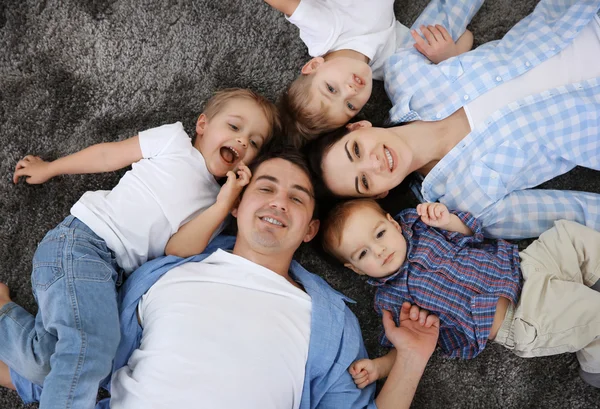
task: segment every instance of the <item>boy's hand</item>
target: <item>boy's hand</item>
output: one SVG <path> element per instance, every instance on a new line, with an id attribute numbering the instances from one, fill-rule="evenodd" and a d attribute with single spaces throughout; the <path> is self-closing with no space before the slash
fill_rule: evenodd
<path id="1" fill-rule="evenodd" d="M 376 381 L 380 378 L 379 368 L 375 361 L 370 359 L 361 359 L 352 363 L 349 368 L 349 372 L 351 375 L 357 387 L 361 389 Z"/>
<path id="2" fill-rule="evenodd" d="M 424 40 L 415 30 L 411 30 L 411 34 L 415 42 L 414 47 L 431 61 L 435 64 L 437 64 L 449 58 L 459 55 L 461 51 L 448 32 L 443 26 L 439 25 L 431 26 L 433 25 L 426 26 L 422 25 L 420 29 L 425 38 Z"/>
<path id="3" fill-rule="evenodd" d="M 13 183 L 17 183 L 20 177 L 26 177 L 26 183 L 31 184 L 40 184 L 45 182 L 55 175 L 51 174 L 49 168 L 50 162 L 46 162 L 37 156 L 27 155 L 17 163 L 13 177 Z"/>
<path id="4" fill-rule="evenodd" d="M 236 172 L 232 171 L 227 172 L 227 182 L 222 186 L 217 198 L 217 203 L 222 204 L 229 208 L 233 207 L 241 192 L 244 186 L 248 184 L 251 178 L 251 172 L 245 164 L 241 163 L 240 164 Z"/>
<path id="5" fill-rule="evenodd" d="M 400 326 L 396 326 L 391 313 L 385 309 L 383 312 L 383 323 L 386 336 L 398 351 L 416 355 L 423 359 L 428 360 L 435 349 L 439 333 L 440 322 L 438 317 L 429 314 L 429 312 L 405 301 L 401 307 L 399 320 Z"/>
<path id="6" fill-rule="evenodd" d="M 444 204 L 440 203 L 420 203 L 416 209 L 418 214 L 423 222 L 428 225 L 433 227 L 442 228 L 446 227 L 450 223 L 451 219 L 451 215 L 447 208 Z"/>

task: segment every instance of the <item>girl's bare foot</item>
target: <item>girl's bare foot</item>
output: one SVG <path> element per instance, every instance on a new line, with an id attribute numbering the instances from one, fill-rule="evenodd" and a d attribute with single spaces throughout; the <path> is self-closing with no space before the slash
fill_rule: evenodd
<path id="1" fill-rule="evenodd" d="M 10 375 L 9 368 L 4 362 L 0 361 L 0 386 L 14 390 L 16 389 L 12 382 Z"/>
<path id="2" fill-rule="evenodd" d="M 4 306 L 6 304 L 11 301 L 9 293 L 9 289 L 7 285 L 0 283 L 0 308 Z"/>

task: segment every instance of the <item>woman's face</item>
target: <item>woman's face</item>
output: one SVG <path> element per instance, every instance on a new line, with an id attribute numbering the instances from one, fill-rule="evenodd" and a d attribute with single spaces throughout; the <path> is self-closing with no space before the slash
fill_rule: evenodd
<path id="1" fill-rule="evenodd" d="M 410 151 L 403 141 L 389 129 L 373 128 L 368 123 L 346 135 L 329 149 L 322 158 L 322 167 L 325 184 L 334 194 L 345 197 L 384 197 L 389 190 L 399 185 L 410 172 L 409 167 L 411 162 Z"/>

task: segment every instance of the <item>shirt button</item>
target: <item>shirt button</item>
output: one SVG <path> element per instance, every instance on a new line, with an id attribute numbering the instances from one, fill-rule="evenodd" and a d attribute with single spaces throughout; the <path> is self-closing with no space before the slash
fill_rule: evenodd
<path id="1" fill-rule="evenodd" d="M 492 174 L 491 177 L 493 179 L 497 179 L 498 176 L 496 174 Z"/>
<path id="2" fill-rule="evenodd" d="M 526 67 L 530 67 L 531 66 L 530 62 L 527 61 L 525 64 Z"/>
<path id="3" fill-rule="evenodd" d="M 464 95 L 463 98 L 464 100 L 468 100 L 469 98 L 469 96 L 468 95 Z"/>
<path id="4" fill-rule="evenodd" d="M 440 119 L 442 115 L 439 113 L 437 113 L 436 116 L 437 119 Z"/>
<path id="5" fill-rule="evenodd" d="M 553 51 L 557 48 L 555 47 L 551 47 L 550 50 Z"/>
<path id="6" fill-rule="evenodd" d="M 499 76 L 497 76 L 496 79 L 497 82 L 499 82 L 503 79 Z"/>

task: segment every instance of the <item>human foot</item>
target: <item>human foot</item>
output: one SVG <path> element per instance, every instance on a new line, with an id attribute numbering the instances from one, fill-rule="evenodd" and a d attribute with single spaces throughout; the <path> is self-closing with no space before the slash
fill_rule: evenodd
<path id="1" fill-rule="evenodd" d="M 6 304 L 11 301 L 8 286 L 2 283 L 0 283 L 0 308 L 1 308 Z"/>

